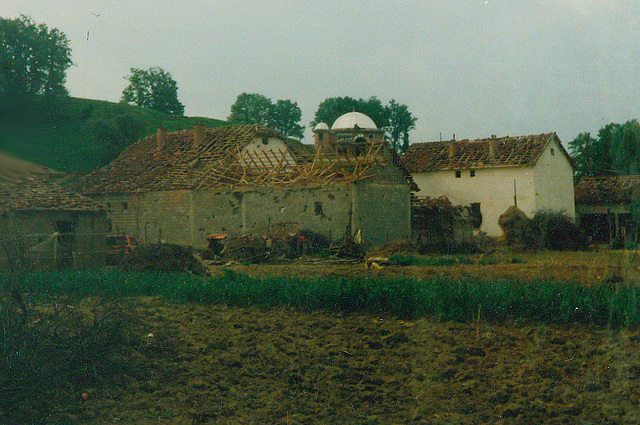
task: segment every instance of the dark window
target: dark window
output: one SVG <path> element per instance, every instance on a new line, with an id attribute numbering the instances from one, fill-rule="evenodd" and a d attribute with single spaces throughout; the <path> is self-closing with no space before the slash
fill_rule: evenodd
<path id="1" fill-rule="evenodd" d="M 263 137 L 262 140 L 262 144 L 267 145 L 269 140 L 268 139 L 267 137 Z"/>
<path id="2" fill-rule="evenodd" d="M 470 177 L 475 177 L 475 170 L 470 170 Z"/>
<path id="3" fill-rule="evenodd" d="M 123 202 L 122 205 L 122 209 L 123 211 L 128 210 L 128 204 L 127 202 Z"/>
<path id="4" fill-rule="evenodd" d="M 323 216 L 323 209 L 322 202 L 316 201 L 314 205 L 314 211 L 315 215 L 318 215 Z"/>
<path id="5" fill-rule="evenodd" d="M 461 176 L 461 172 L 460 170 L 456 170 L 455 172 L 455 176 L 456 178 L 460 178 Z"/>
<path id="6" fill-rule="evenodd" d="M 551 148 L 550 151 L 551 156 L 554 156 L 555 155 L 555 151 L 554 148 Z"/>
<path id="7" fill-rule="evenodd" d="M 476 229 L 480 228 L 482 223 L 481 204 L 479 203 L 471 203 L 471 209 L 470 213 L 473 227 Z"/>

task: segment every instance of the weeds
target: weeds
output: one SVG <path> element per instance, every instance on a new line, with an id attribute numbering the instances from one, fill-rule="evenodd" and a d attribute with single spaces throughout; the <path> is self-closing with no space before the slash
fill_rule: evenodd
<path id="1" fill-rule="evenodd" d="M 52 311 L 40 311 L 32 307 L 19 306 L 15 301 L 6 297 L 0 301 L 0 423 L 44 423 L 45 419 L 61 409 L 78 409 L 81 389 L 103 382 L 107 382 L 123 373 L 123 365 L 114 360 L 114 354 L 127 344 L 126 329 L 129 324 L 128 318 L 116 304 L 109 306 L 104 313 L 89 322 L 68 306 L 54 306 Z M 29 320 L 25 320 L 25 308 L 29 308 Z"/>

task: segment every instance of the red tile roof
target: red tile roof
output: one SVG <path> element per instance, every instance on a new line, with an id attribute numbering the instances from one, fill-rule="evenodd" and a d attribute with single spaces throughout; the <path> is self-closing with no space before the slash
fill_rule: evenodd
<path id="1" fill-rule="evenodd" d="M 371 144 L 367 155 L 357 157 L 345 152 L 335 152 L 330 148 L 318 154 L 312 146 L 288 140 L 275 131 L 260 125 L 228 126 L 201 130 L 201 140 L 194 144 L 195 130 L 186 130 L 164 134 L 164 142 L 158 143 L 158 134 L 143 139 L 124 150 L 119 157 L 103 168 L 79 180 L 74 186 L 84 194 L 123 193 L 141 191 L 240 187 L 266 185 L 282 185 L 352 181 L 356 179 L 370 177 L 374 166 L 386 165 L 386 143 Z M 257 137 L 281 138 L 287 147 L 285 152 L 271 152 L 265 156 L 258 157 L 242 150 Z"/>
<path id="2" fill-rule="evenodd" d="M 534 165 L 550 141 L 555 138 L 558 142 L 562 151 L 569 161 L 573 163 L 554 132 L 527 136 L 492 138 L 486 139 L 434 142 L 412 144 L 402 158 L 402 162 L 409 172 L 418 172 L 442 170 L 453 170 L 473 168 L 512 167 L 530 166 Z"/>
<path id="3" fill-rule="evenodd" d="M 640 199 L 640 175 L 629 175 L 625 176 L 613 176 L 583 177 L 579 183 L 575 186 L 575 196 L 576 204 L 586 205 L 629 204 L 634 201 Z"/>
<path id="4" fill-rule="evenodd" d="M 19 211 L 46 210 L 83 211 L 101 211 L 106 210 L 103 206 L 92 200 L 49 181 L 50 177 L 57 174 L 55 171 L 33 164 L 13 158 L 0 152 L 0 212 Z"/>

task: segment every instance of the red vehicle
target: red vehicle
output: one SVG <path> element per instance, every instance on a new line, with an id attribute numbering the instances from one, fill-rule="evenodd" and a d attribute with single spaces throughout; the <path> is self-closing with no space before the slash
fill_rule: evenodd
<path id="1" fill-rule="evenodd" d="M 138 247 L 138 243 L 134 237 L 130 235 L 106 235 L 106 256 L 107 264 L 116 264 L 123 256 L 128 255 Z"/>

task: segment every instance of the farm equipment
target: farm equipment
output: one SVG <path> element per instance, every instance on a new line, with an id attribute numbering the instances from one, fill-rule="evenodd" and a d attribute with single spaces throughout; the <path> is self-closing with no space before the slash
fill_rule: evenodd
<path id="1" fill-rule="evenodd" d="M 225 260 L 260 262 L 279 257 L 296 258 L 304 253 L 306 246 L 306 239 L 302 234 L 299 223 L 295 222 L 274 222 L 264 236 L 249 235 L 243 236 L 230 236 L 225 233 L 213 233 L 208 235 L 208 244 L 207 257 L 220 257 Z"/>

